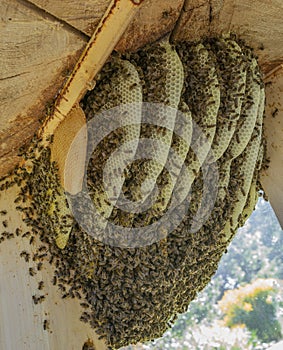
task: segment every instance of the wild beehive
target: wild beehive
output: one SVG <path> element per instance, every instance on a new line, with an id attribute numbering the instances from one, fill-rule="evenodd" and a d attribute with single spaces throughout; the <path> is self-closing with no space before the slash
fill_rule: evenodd
<path id="1" fill-rule="evenodd" d="M 99 350 L 106 347 L 104 340 L 98 340 L 99 334 L 106 337 L 109 345 L 119 346 L 125 343 L 157 336 L 166 328 L 166 323 L 171 322 L 170 315 L 184 310 L 197 291 L 191 287 L 197 283 L 200 287 L 206 283 L 216 267 L 219 256 L 225 248 L 225 244 L 215 244 L 219 237 L 199 234 L 193 237 L 180 234 L 136 251 L 133 246 L 127 251 L 100 243 L 93 248 L 92 239 L 75 227 L 65 250 L 49 243 L 60 222 L 55 220 L 57 208 L 52 196 L 57 190 L 56 170 L 49 161 L 51 151 L 47 148 L 43 150 L 38 161 L 32 167 L 22 166 L 13 181 L 20 182 L 20 191 L 6 179 L 2 181 L 1 212 L 3 216 L 1 254 L 2 278 L 5 282 L 1 295 L 5 323 L 1 329 L 1 348 L 63 348 L 67 347 L 83 348 L 84 344 L 94 342 Z M 282 220 L 280 171 L 282 167 L 282 110 L 281 104 L 282 74 L 281 64 L 283 57 L 281 42 L 283 7 L 275 2 L 268 6 L 260 1 L 246 2 L 233 0 L 221 2 L 178 1 L 174 3 L 145 1 L 116 48 L 123 56 L 111 59 L 100 75 L 93 96 L 113 94 L 109 81 L 118 86 L 120 70 L 125 72 L 134 102 L 140 102 L 138 87 L 141 86 L 142 101 L 146 102 L 170 100 L 171 93 L 167 96 L 166 87 L 171 85 L 166 72 L 164 90 L 161 83 L 158 89 L 159 97 L 151 98 L 151 94 L 162 77 L 162 67 L 167 65 L 166 47 L 151 46 L 136 53 L 137 49 L 160 38 L 169 32 L 182 62 L 189 62 L 188 70 L 202 62 L 195 75 L 196 81 L 188 79 L 187 88 L 192 98 L 188 108 L 206 122 L 210 133 L 205 136 L 212 139 L 217 120 L 205 115 L 208 106 L 211 110 L 222 101 L 222 110 L 230 103 L 219 95 L 225 88 L 225 72 L 230 63 L 221 57 L 221 40 L 228 40 L 235 50 L 234 36 L 227 39 L 211 39 L 232 31 L 246 43 L 240 47 L 244 51 L 247 44 L 254 49 L 266 84 L 265 89 L 267 102 L 265 124 L 268 155 L 271 167 L 262 174 L 262 183 L 278 216 Z M 88 1 L 87 5 L 68 1 L 56 5 L 41 1 L 18 2 L 4 1 L 2 8 L 5 34 L 2 38 L 3 81 L 1 95 L 3 110 L 1 114 L 2 136 L 1 175 L 6 175 L 21 160 L 17 155 L 19 149 L 35 132 L 44 116 L 43 109 L 52 106 L 52 100 L 60 89 L 106 8 L 109 2 Z M 83 104 L 86 114 L 102 110 L 97 100 L 89 93 Z M 244 61 L 249 61 L 247 68 L 254 72 L 258 92 L 262 89 L 261 78 L 257 75 L 252 56 L 247 51 Z M 175 271 L 186 256 L 191 258 L 190 264 L 184 264 L 180 275 L 167 268 L 175 264 Z M 208 82 L 206 89 L 198 90 L 203 72 Z M 221 76 L 223 83 L 216 82 L 216 70 L 223 65 Z M 159 130 L 143 128 L 143 135 L 158 134 Z M 124 222 L 135 222 L 135 227 L 140 227 L 139 219 L 129 216 Z M 201 112 L 199 97 L 206 102 L 205 114 Z M 104 198 L 94 190 L 93 200 L 97 202 Z M 155 173 L 149 165 L 144 163 L 144 172 Z M 249 105 L 259 106 L 263 98 L 258 94 L 257 101 Z M 156 72 L 160 71 L 155 84 L 150 85 Z M 259 129 L 253 128 L 254 132 L 251 138 L 257 139 Z M 165 173 L 160 183 L 170 184 Z M 12 340 L 9 336 L 10 330 L 18 330 Z M 178 57 L 172 55 L 168 62 L 178 62 Z M 250 87 L 248 96 L 254 99 L 254 89 Z M 169 135 L 161 128 L 160 139 Z M 185 40 L 199 44 L 177 44 Z M 169 301 L 164 304 L 157 302 L 164 297 Z M 182 111 L 188 116 L 188 109 L 182 105 Z M 100 153 L 107 148 L 107 143 L 102 145 Z M 234 125 L 224 125 L 228 132 Z M 241 179 L 235 168 L 235 179 Z M 244 103 L 241 98 L 233 106 Z M 92 177 L 96 180 L 99 175 L 92 172 Z M 207 52 L 213 52 L 216 58 L 212 58 Z M 239 70 L 236 74 L 241 80 L 242 74 Z M 78 214 L 83 217 L 85 207 Z M 154 218 L 158 205 L 150 218 Z M 152 70 L 147 68 L 155 61 Z M 140 84 L 138 79 L 149 82 Z M 169 90 L 175 92 L 175 84 Z M 69 224 L 66 216 L 65 227 Z M 240 144 L 235 137 L 235 145 Z M 139 69 L 143 75 L 138 77 Z M 227 90 L 233 91 L 233 85 Z M 44 186 L 40 188 L 42 178 Z M 134 316 L 140 315 L 140 321 Z M 123 80 L 124 88 L 127 80 Z"/>

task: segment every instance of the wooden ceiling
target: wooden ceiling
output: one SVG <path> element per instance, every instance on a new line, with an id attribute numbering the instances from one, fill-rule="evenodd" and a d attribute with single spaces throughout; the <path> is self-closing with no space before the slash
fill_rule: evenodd
<path id="1" fill-rule="evenodd" d="M 48 109 L 56 96 L 109 4 L 110 0 L 63 0 L 59 1 L 41 0 L 2 0 L 0 10 L 1 35 L 0 46 L 0 177 L 8 173 L 18 163 L 17 150 L 27 142 L 38 128 Z M 269 71 L 283 62 L 283 2 L 279 0 L 247 0 L 145 0 L 140 10 L 116 47 L 117 51 L 135 50 L 149 42 L 157 40 L 168 32 L 172 32 L 172 40 L 196 40 L 202 37 L 216 35 L 222 32 L 232 31 L 236 33 L 255 49 L 264 73 Z"/>

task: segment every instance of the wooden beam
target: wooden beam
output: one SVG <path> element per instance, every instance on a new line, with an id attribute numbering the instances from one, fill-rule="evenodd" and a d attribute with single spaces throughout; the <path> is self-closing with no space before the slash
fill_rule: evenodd
<path id="1" fill-rule="evenodd" d="M 1 28 L 0 51 L 0 158 L 0 178 L 13 168 L 18 160 L 16 156 L 19 148 L 33 135 L 40 125 L 39 121 L 44 115 L 49 102 L 51 103 L 66 79 L 68 72 L 72 70 L 86 42 L 85 37 L 47 15 L 36 12 L 31 8 L 15 0 L 2 0 L 0 8 Z"/>
<path id="2" fill-rule="evenodd" d="M 283 228 L 283 183 L 282 179 L 283 173 L 283 65 L 281 65 L 265 78 L 266 86 L 266 103 L 264 127 L 265 136 L 267 141 L 267 155 L 270 161 L 268 169 L 262 171 L 260 180 L 266 193 L 272 207 L 273 208 L 282 228 Z"/>
<path id="3" fill-rule="evenodd" d="M 109 0 L 87 0 L 83 1 L 65 0 L 55 2 L 47 0 L 2 0 L 0 8 L 1 35 L 0 46 L 0 177 L 8 173 L 18 162 L 17 152 L 19 148 L 30 139 L 39 126 L 39 120 L 44 117 L 46 107 L 53 101 L 62 86 L 68 74 L 73 68 L 88 39 L 85 34 L 90 35 L 109 4 Z M 266 73 L 283 62 L 283 3 L 276 0 L 270 0 L 268 3 L 264 0 L 189 0 L 185 4 L 173 35 L 176 40 L 195 40 L 208 35 L 215 35 L 232 30 L 256 50 L 262 68 Z M 181 11 L 184 0 L 145 0 L 141 10 L 124 35 L 117 47 L 119 51 L 135 50 L 149 42 L 156 40 L 173 28 Z"/>
<path id="4" fill-rule="evenodd" d="M 107 9 L 111 1 L 112 0 L 84 0 L 86 1 L 68 0 L 53 1 L 47 0 L 28 0 L 35 5 L 46 12 L 51 14 L 58 19 L 66 23 L 89 36 L 92 35 L 101 18 Z"/>
<path id="5" fill-rule="evenodd" d="M 173 29 L 176 22 L 180 14 L 184 0 L 156 0 L 145 0 L 143 6 L 134 20 L 125 33 L 117 48 L 120 51 L 135 50 L 149 42 L 153 42 Z M 80 31 L 90 36 L 92 35 L 102 16 L 106 10 L 110 2 L 109 0 L 87 0 L 83 1 L 69 0 L 63 0 L 55 2 L 47 0 L 29 0 L 29 2 L 35 4 L 39 8 L 51 14 L 59 20 L 61 20 Z"/>
<path id="6" fill-rule="evenodd" d="M 283 62 L 283 2 L 275 0 L 268 1 L 262 0 L 186 0 L 183 10 L 174 32 L 174 38 L 176 41 L 185 40 L 196 40 L 205 37 L 218 35 L 222 33 L 234 32 L 241 38 L 245 40 L 248 45 L 254 48 L 257 55 L 262 69 L 267 72 L 275 67 L 281 62 Z"/>
<path id="7" fill-rule="evenodd" d="M 55 267 L 49 263 L 49 256 L 40 259 L 43 264 L 41 270 L 37 269 L 38 261 L 33 261 L 34 254 L 42 244 L 36 236 L 30 245 L 30 237 L 21 237 L 24 233 L 30 230 L 24 223 L 20 212 L 16 210 L 14 200 L 17 196 L 19 189 L 16 185 L 0 193 L 0 211 L 7 210 L 7 215 L 1 216 L 0 229 L 3 237 L 3 230 L 15 236 L 11 239 L 5 239 L 0 245 L 0 279 L 1 283 L 0 294 L 0 313 L 1 317 L 0 336 L 0 349 L 11 350 L 18 349 L 25 350 L 82 349 L 84 343 L 90 339 L 98 350 L 108 350 L 106 345 L 89 325 L 80 321 L 80 317 L 84 310 L 81 306 L 78 298 L 62 298 L 62 293 L 57 285 L 53 285 L 53 279 Z M 24 256 L 19 255 L 24 251 L 28 254 L 30 260 L 26 261 Z M 40 302 L 35 303 L 33 298 L 44 297 Z M 37 289 L 41 280 L 44 284 L 41 290 Z M 21 234 L 16 237 L 16 230 L 20 230 Z M 5 228 L 2 227 L 2 221 L 6 220 Z M 30 276 L 30 269 L 32 269 L 34 276 Z"/>

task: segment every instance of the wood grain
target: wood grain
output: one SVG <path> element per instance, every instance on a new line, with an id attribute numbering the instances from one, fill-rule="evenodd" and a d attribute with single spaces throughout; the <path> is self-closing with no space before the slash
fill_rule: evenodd
<path id="1" fill-rule="evenodd" d="M 84 1 L 64 0 L 57 2 L 49 0 L 2 0 L 0 10 L 1 37 L 0 44 L 0 177 L 8 173 L 18 162 L 17 152 L 19 148 L 30 139 L 39 126 L 39 120 L 44 117 L 46 105 L 55 98 L 66 77 L 67 72 L 72 69 L 88 39 L 85 34 L 90 35 L 109 4 L 109 0 L 88 0 Z M 174 40 L 195 40 L 208 35 L 214 35 L 233 30 L 253 48 L 258 55 L 260 64 L 264 71 L 268 72 L 283 61 L 283 3 L 279 0 L 272 0 L 268 2 L 264 0 L 193 0 L 183 1 L 159 0 L 145 0 L 143 6 L 116 48 L 121 51 L 134 50 L 148 42 L 156 40 L 172 29 L 177 21 L 173 34 Z"/>
<path id="2" fill-rule="evenodd" d="M 145 0 L 138 14 L 131 24 L 116 49 L 122 51 L 135 50 L 149 42 L 153 42 L 173 29 L 174 25 L 180 14 L 184 0 L 161 0 Z M 34 4 L 45 11 L 51 14 L 59 20 L 63 21 L 89 36 L 91 36 L 100 19 L 106 10 L 110 2 L 109 0 L 90 0 L 86 1 L 64 0 L 56 2 L 49 0 L 29 0 L 29 2 Z"/>
<path id="3" fill-rule="evenodd" d="M 55 267 L 48 263 L 48 259 L 44 261 L 42 269 L 37 271 L 37 262 L 32 261 L 33 254 L 42 244 L 36 236 L 33 244 L 29 244 L 29 238 L 18 236 L 0 243 L 0 279 L 1 283 L 0 294 L 0 313 L 1 317 L 0 338 L 0 350 L 13 350 L 17 349 L 26 350 L 46 350 L 65 349 L 78 350 L 83 348 L 83 344 L 90 338 L 98 350 L 107 350 L 106 346 L 103 340 L 98 340 L 98 336 L 89 324 L 80 322 L 80 316 L 84 310 L 80 305 L 80 300 L 69 298 L 62 299 L 62 293 L 57 286 L 52 285 Z M 8 226 L 5 230 L 15 234 L 16 227 L 24 232 L 31 230 L 23 222 L 20 212 L 16 210 L 14 201 L 20 188 L 16 186 L 0 193 L 0 210 L 6 209 L 8 213 L 5 217 Z M 33 301 L 32 295 L 38 296 L 43 295 L 46 299 L 37 305 Z M 30 256 L 29 262 L 19 255 L 24 249 Z M 38 290 L 38 284 L 42 280 L 44 284 L 43 290 Z M 29 271 L 30 267 L 34 268 L 35 276 L 30 276 Z M 44 320 L 48 321 L 47 329 L 43 329 Z"/>
<path id="4" fill-rule="evenodd" d="M 74 65 L 98 22 L 111 0 L 87 0 L 83 1 L 67 0 L 56 1 L 48 0 L 1 0 L 0 17 L 0 177 L 12 170 L 19 160 L 17 154 L 19 147 L 29 140 L 38 128 L 48 103 L 54 99 Z M 33 246 L 25 239 L 18 237 L 1 243 L 0 250 L 0 280 L 6 282 L 1 284 L 0 295 L 0 309 L 2 324 L 0 328 L 0 349 L 6 350 L 23 349 L 82 349 L 84 343 L 90 338 L 100 350 L 105 349 L 105 344 L 98 340 L 93 330 L 79 321 L 79 317 L 82 310 L 77 300 L 62 299 L 56 287 L 53 286 L 50 279 L 54 272 L 53 267 L 48 264 L 32 279 L 28 273 L 29 264 L 19 257 L 19 253 L 25 248 L 31 255 L 39 242 Z M 233 30 L 253 48 L 258 55 L 261 66 L 266 73 L 283 62 L 283 4 L 281 0 L 188 0 L 182 10 L 183 0 L 146 0 L 142 9 L 132 23 L 116 48 L 121 51 L 134 50 L 147 43 L 155 40 L 172 30 L 178 19 L 173 35 L 175 40 L 196 40 L 203 37 Z M 271 166 L 261 177 L 262 183 L 279 218 L 282 223 L 282 187 L 283 117 L 282 105 L 283 81 L 281 70 L 280 76 L 276 72 L 266 90 L 267 104 L 265 126 Z M 8 191 L 0 193 L 0 208 L 8 211 L 8 230 L 14 232 L 17 227 L 27 230 L 14 204 L 18 189 L 14 187 Z M 41 305 L 32 305 L 32 294 L 37 292 L 37 283 L 44 279 L 46 299 Z M 50 329 L 46 332 L 43 328 L 43 319 L 48 319 Z"/>
<path id="5" fill-rule="evenodd" d="M 32 9 L 15 0 L 3 0 L 0 7 L 1 27 L 0 54 L 0 83 L 0 176 L 6 174 L 15 165 L 17 150 L 23 144 L 32 136 L 39 126 L 39 119 L 43 117 L 47 103 L 55 97 L 66 78 L 66 71 L 72 69 L 87 40 L 78 33 L 75 33 L 61 23 L 41 13 L 37 13 Z"/>
<path id="6" fill-rule="evenodd" d="M 168 0 L 146 0 L 143 4 L 140 10 L 129 26 L 116 48 L 119 51 L 134 51 L 148 43 L 156 41 L 166 34 L 173 30 L 175 24 L 181 12 L 184 0 L 174 0 L 176 1 Z"/>
<path id="7" fill-rule="evenodd" d="M 261 177 L 261 182 L 271 204 L 283 230 L 283 183 L 282 179 L 283 165 L 283 65 L 280 65 L 274 73 L 267 77 L 266 82 L 266 111 L 265 109 L 266 116 L 264 124 L 265 128 L 265 134 L 267 142 L 267 154 L 270 160 L 270 167 L 262 172 Z"/>
<path id="8" fill-rule="evenodd" d="M 179 20 L 174 32 L 174 40 L 178 41 L 183 40 L 194 40 L 209 36 L 213 36 L 218 35 L 224 32 L 235 32 L 240 38 L 244 39 L 249 46 L 253 47 L 259 58 L 259 62 L 263 70 L 267 72 L 283 61 L 283 2 L 279 0 L 266 1 L 262 0 L 186 0 Z"/>
<path id="9" fill-rule="evenodd" d="M 53 1 L 55 0 L 29 0 L 29 2 L 34 4 L 45 11 L 51 14 L 59 20 L 63 21 L 89 36 L 93 34 L 95 28 L 99 22 L 99 21 L 105 12 L 111 0 L 89 0 L 85 1 L 67 0 Z"/>

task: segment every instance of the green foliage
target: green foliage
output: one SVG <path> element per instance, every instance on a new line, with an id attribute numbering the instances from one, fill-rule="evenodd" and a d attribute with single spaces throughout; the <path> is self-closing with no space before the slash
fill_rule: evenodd
<path id="1" fill-rule="evenodd" d="M 178 344 L 177 350 L 193 349 L 197 350 L 199 345 L 191 343 L 189 347 L 184 344 L 185 334 L 188 332 L 194 333 L 195 328 L 203 324 L 207 325 L 212 324 L 215 319 L 220 319 L 222 316 L 217 304 L 220 301 L 227 290 L 234 289 L 244 284 L 250 284 L 254 279 L 259 278 L 267 279 L 268 278 L 283 279 L 283 254 L 282 250 L 283 242 L 283 232 L 269 204 L 260 198 L 257 205 L 257 209 L 252 215 L 244 227 L 240 230 L 231 243 L 228 249 L 228 253 L 223 256 L 220 262 L 218 270 L 212 280 L 200 294 L 197 299 L 191 302 L 187 313 L 180 315 L 172 329 L 165 333 L 164 337 L 159 339 L 154 343 L 143 348 L 147 350 L 167 350 L 175 349 L 174 344 Z M 270 315 L 274 315 L 272 308 L 275 308 L 274 301 L 270 304 L 266 305 L 261 309 L 257 303 L 251 304 L 253 308 L 261 310 L 253 315 L 253 325 L 257 322 L 265 324 L 266 329 L 273 328 L 275 338 L 280 336 L 280 328 L 278 328 L 278 322 Z M 244 345 L 249 346 L 253 349 L 260 344 L 256 332 L 252 330 L 250 333 L 248 342 L 238 349 L 237 347 L 229 348 L 229 350 L 234 350 L 245 349 Z M 220 346 L 216 350 L 224 350 L 228 349 L 226 345 Z M 279 307 L 283 309 L 283 305 L 279 303 Z M 252 303 L 248 299 L 246 303 Z M 260 318 L 256 322 L 256 316 Z M 262 338 L 267 337 L 263 333 Z M 260 305 L 260 295 L 258 302 Z M 212 349 L 210 345 L 208 349 Z"/>
<path id="2" fill-rule="evenodd" d="M 258 279 L 251 284 L 226 292 L 219 303 L 221 309 L 225 315 L 224 319 L 225 323 L 228 327 L 232 327 L 236 325 L 245 325 L 250 331 L 254 331 L 256 335 L 261 341 L 266 342 L 280 340 L 282 336 L 280 325 L 276 318 L 276 305 L 274 302 L 274 294 L 276 290 L 273 285 L 274 281 L 270 279 L 268 280 Z"/>

